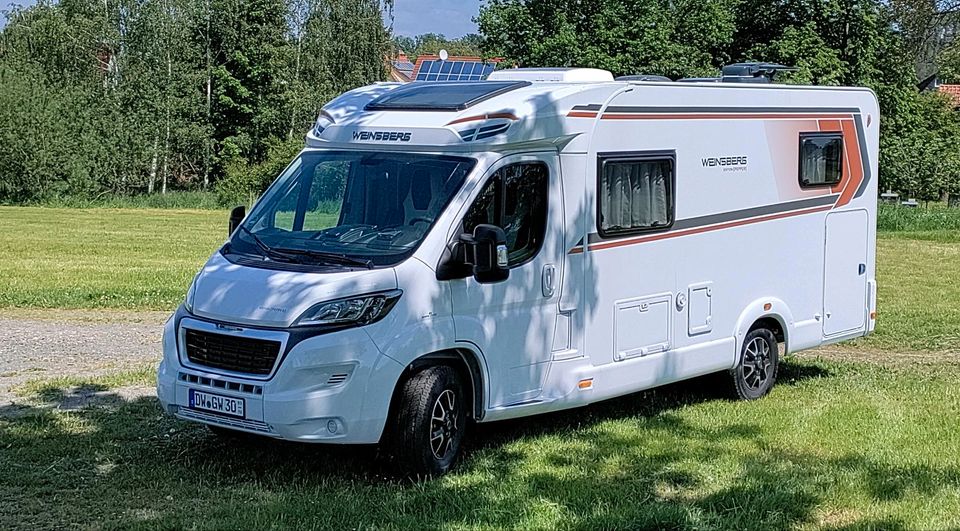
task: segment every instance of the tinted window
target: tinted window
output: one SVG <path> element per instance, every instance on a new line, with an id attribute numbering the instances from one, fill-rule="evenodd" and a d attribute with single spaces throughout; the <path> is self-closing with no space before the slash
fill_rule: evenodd
<path id="1" fill-rule="evenodd" d="M 465 109 L 484 100 L 527 85 L 530 83 L 513 81 L 501 82 L 463 82 L 417 82 L 410 83 L 390 91 L 374 100 L 365 107 L 369 110 L 403 110 L 424 109 L 457 111 Z"/>
<path id="2" fill-rule="evenodd" d="M 326 261 L 336 263 L 336 258 L 343 256 L 371 262 L 375 265 L 392 265 L 412 254 L 456 193 L 475 164 L 474 159 L 446 156 L 389 152 L 352 152 L 304 151 L 268 190 L 243 223 L 245 230 L 235 232 L 228 246 L 229 252 L 246 255 L 259 255 L 277 262 L 292 255 L 307 265 L 324 260 L 317 253 L 336 255 Z"/>
<path id="3" fill-rule="evenodd" d="M 542 163 L 518 163 L 501 168 L 492 176 L 465 216 L 464 221 L 464 232 L 471 233 L 478 224 L 491 224 L 503 228 L 506 235 L 510 266 L 519 265 L 534 257 L 542 245 L 547 220 L 548 168 Z"/>
<path id="4" fill-rule="evenodd" d="M 673 221 L 674 157 L 629 157 L 611 156 L 601 157 L 599 167 L 598 194 L 599 198 L 598 219 L 599 233 L 604 236 L 658 229 L 669 227 Z"/>
<path id="5" fill-rule="evenodd" d="M 842 135 L 838 133 L 811 133 L 800 135 L 800 183 L 802 187 L 838 184 L 842 176 Z"/>

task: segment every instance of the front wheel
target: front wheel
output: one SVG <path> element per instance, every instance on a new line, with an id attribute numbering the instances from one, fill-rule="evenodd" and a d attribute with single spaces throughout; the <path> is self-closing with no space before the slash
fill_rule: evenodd
<path id="1" fill-rule="evenodd" d="M 424 370 L 414 375 L 403 384 L 396 423 L 393 452 L 403 470 L 411 475 L 432 476 L 444 474 L 451 468 L 458 456 L 466 425 L 466 411 L 463 389 L 458 374 L 452 367 L 436 366 Z"/>
<path id="2" fill-rule="evenodd" d="M 754 400 L 762 397 L 767 394 L 776 382 L 779 364 L 779 354 L 777 341 L 773 332 L 765 328 L 757 328 L 749 332 L 744 340 L 738 365 L 730 371 L 734 397 L 743 400 Z"/>

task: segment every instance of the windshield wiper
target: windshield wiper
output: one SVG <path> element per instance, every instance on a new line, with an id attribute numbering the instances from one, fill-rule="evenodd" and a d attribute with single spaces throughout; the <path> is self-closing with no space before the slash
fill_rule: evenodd
<path id="1" fill-rule="evenodd" d="M 267 245 L 255 234 L 244 226 L 241 224 L 239 228 L 251 237 L 264 256 L 276 260 L 299 263 L 299 257 L 272 248 Z"/>
<path id="2" fill-rule="evenodd" d="M 321 251 L 314 250 L 282 248 L 279 251 L 296 254 L 333 262 L 345 265 L 364 267 L 368 269 L 374 269 L 373 260 L 353 258 L 344 254 Z"/>

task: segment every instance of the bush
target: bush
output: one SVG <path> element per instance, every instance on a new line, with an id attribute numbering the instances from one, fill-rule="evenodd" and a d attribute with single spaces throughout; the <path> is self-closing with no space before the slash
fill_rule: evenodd
<path id="1" fill-rule="evenodd" d="M 878 208 L 878 215 L 877 226 L 879 231 L 918 231 L 941 230 L 960 230 L 960 209 L 947 207 L 939 205 L 926 208 L 920 207 L 913 208 L 896 205 L 889 205 L 881 204 Z"/>
<path id="2" fill-rule="evenodd" d="M 257 164 L 248 164 L 245 159 L 240 158 L 225 165 L 226 176 L 218 182 L 215 188 L 219 201 L 224 204 L 231 205 L 251 205 L 282 172 L 298 152 L 302 149 L 303 143 L 301 139 L 286 141 L 275 141 L 271 142 L 264 162 Z"/>
<path id="3" fill-rule="evenodd" d="M 165 194 L 156 193 L 152 194 L 107 196 L 93 199 L 69 196 L 60 196 L 47 199 L 14 204 L 22 204 L 26 206 L 35 206 L 65 208 L 118 208 L 181 209 L 202 209 L 209 210 L 226 208 L 228 204 L 222 202 L 216 193 L 209 191 L 172 191 Z"/>

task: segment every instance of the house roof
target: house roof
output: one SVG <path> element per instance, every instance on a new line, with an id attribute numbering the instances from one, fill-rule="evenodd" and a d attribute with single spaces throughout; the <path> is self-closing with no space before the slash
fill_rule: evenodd
<path id="1" fill-rule="evenodd" d="M 950 98 L 952 102 L 955 107 L 960 107 L 960 84 L 942 84 L 937 87 L 938 92 L 944 93 Z"/>
<path id="2" fill-rule="evenodd" d="M 389 73 L 389 80 L 397 82 L 410 82 L 413 78 L 414 65 L 409 59 L 407 55 L 401 50 L 396 57 L 387 61 Z"/>

